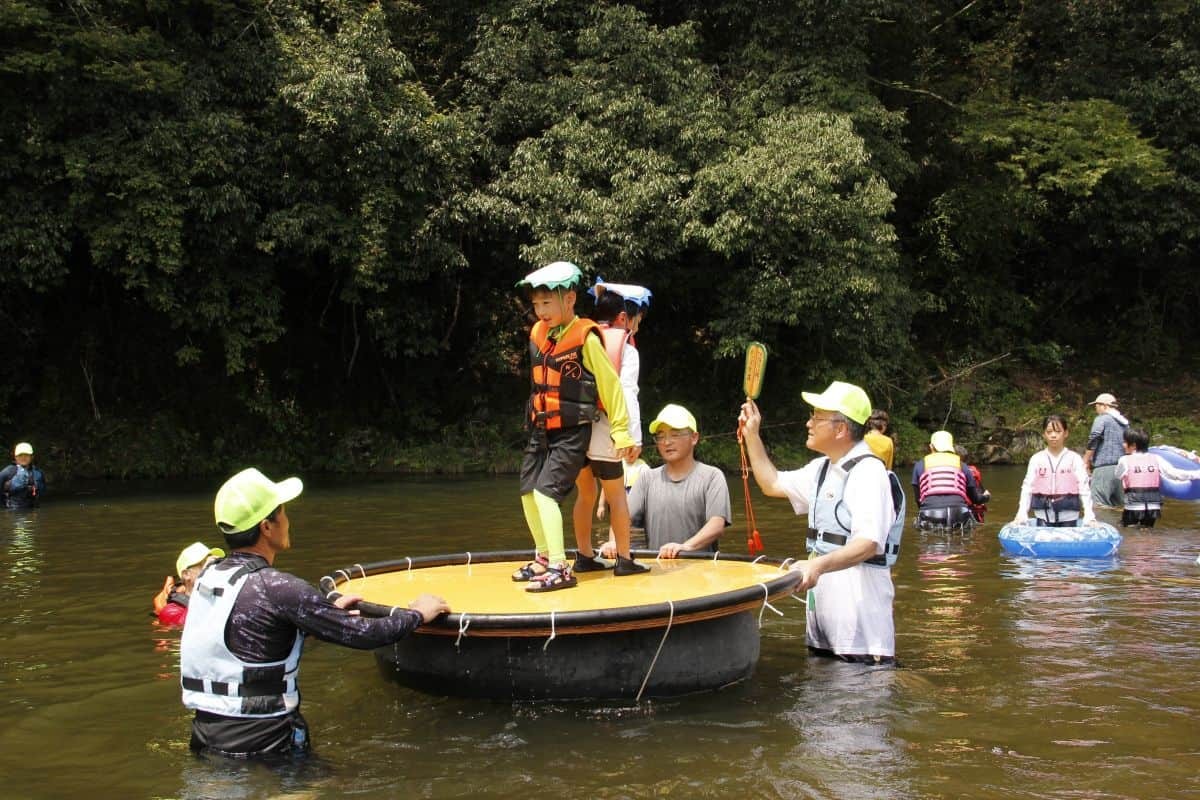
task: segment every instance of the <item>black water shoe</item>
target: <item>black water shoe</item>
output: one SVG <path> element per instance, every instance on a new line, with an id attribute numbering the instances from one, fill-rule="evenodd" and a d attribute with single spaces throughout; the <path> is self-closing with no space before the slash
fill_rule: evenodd
<path id="1" fill-rule="evenodd" d="M 639 563 L 630 558 L 626 558 L 618 555 L 616 563 L 613 570 L 615 576 L 627 576 L 645 573 L 650 571 L 650 567 Z"/>

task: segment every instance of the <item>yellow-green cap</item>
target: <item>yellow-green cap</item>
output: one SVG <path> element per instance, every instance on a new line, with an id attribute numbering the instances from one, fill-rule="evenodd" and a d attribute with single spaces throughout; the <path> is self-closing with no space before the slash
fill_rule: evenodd
<path id="1" fill-rule="evenodd" d="M 195 542 L 182 550 L 176 561 L 176 575 L 182 577 L 182 572 L 188 568 L 202 562 L 210 556 L 221 558 L 225 557 L 225 551 L 219 548 L 210 548 L 200 542 Z"/>
<path id="2" fill-rule="evenodd" d="M 33 455 L 34 451 L 31 444 L 27 442 L 21 442 L 16 445 L 14 449 L 14 456 L 25 455 Z"/>
<path id="3" fill-rule="evenodd" d="M 248 468 L 229 478 L 219 489 L 214 502 L 214 515 L 217 526 L 226 535 L 248 530 L 264 519 L 279 505 L 291 501 L 302 493 L 303 483 L 298 477 L 291 477 L 277 483 L 268 478 L 256 468 Z"/>
<path id="4" fill-rule="evenodd" d="M 935 452 L 955 452 L 955 446 L 953 437 L 950 432 L 944 430 L 940 430 L 933 433 L 930 438 L 930 445 Z"/>
<path id="5" fill-rule="evenodd" d="M 564 261 L 556 261 L 529 274 L 515 285 L 536 288 L 542 287 L 551 290 L 562 289 L 572 289 L 582 280 L 582 273 L 578 266 L 570 262 Z"/>
<path id="6" fill-rule="evenodd" d="M 683 406 L 675 404 L 667 404 L 658 414 L 648 427 L 651 434 L 657 433 L 658 429 L 664 426 L 679 430 L 688 429 L 698 433 L 698 427 L 695 417 Z"/>
<path id="7" fill-rule="evenodd" d="M 802 392 L 803 400 L 816 409 L 838 412 L 859 424 L 865 424 L 872 411 L 871 403 L 864 389 L 849 383 L 834 380 L 822 394 Z"/>

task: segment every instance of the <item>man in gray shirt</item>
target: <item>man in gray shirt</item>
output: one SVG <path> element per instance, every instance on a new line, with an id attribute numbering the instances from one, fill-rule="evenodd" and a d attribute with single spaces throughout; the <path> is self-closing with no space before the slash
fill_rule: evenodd
<path id="1" fill-rule="evenodd" d="M 633 526 L 645 528 L 649 547 L 658 550 L 660 558 L 674 558 L 682 551 L 716 551 L 718 537 L 731 522 L 731 502 L 726 477 L 719 469 L 695 460 L 694 450 L 700 439 L 695 417 L 684 407 L 668 403 L 650 424 L 649 428 L 664 464 L 638 477 L 630 491 L 628 502 Z M 611 542 L 601 550 L 607 557 Z"/>
<path id="2" fill-rule="evenodd" d="M 1116 476 L 1116 463 L 1125 454 L 1123 435 L 1129 423 L 1117 408 L 1117 400 L 1111 393 L 1101 393 L 1092 403 L 1097 415 L 1090 430 L 1083 462 L 1091 475 L 1091 491 L 1094 504 L 1116 508 L 1123 507 L 1123 491 L 1121 481 Z"/>

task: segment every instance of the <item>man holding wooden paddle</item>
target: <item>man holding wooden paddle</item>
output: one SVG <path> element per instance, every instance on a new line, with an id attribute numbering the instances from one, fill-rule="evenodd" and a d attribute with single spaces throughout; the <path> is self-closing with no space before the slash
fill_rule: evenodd
<path id="1" fill-rule="evenodd" d="M 873 408 L 865 392 L 857 386 L 835 380 L 822 394 L 801 393 L 813 410 L 808 422 L 807 447 L 824 455 L 798 470 L 781 472 L 771 463 L 760 435 L 762 416 L 755 402 L 748 397 L 741 409 L 739 423 L 756 481 L 765 495 L 790 499 L 796 514 L 809 514 L 808 559 L 792 566 L 804 575 L 797 592 L 808 591 L 806 640 L 811 652 L 856 662 L 877 663 L 893 662 L 895 654 L 893 612 L 894 589 L 889 568 L 897 556 L 904 517 L 903 492 L 883 464 L 863 440 L 864 425 Z"/>

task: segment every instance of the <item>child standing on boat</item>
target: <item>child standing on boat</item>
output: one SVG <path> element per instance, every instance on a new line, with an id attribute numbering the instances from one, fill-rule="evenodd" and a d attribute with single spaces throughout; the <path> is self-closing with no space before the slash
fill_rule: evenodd
<path id="1" fill-rule="evenodd" d="M 592 319 L 598 324 L 607 356 L 618 374 L 628 413 L 628 429 L 635 446 L 631 449 L 627 460 L 618 457 L 611 434 L 608 415 L 603 409 L 593 425 L 585 463 L 576 480 L 577 495 L 573 512 L 573 524 L 577 547 L 574 570 L 580 572 L 610 569 L 609 564 L 596 559 L 592 541 L 592 513 L 595 508 L 598 517 L 596 479 L 601 483 L 601 502 L 607 506 L 617 553 L 624 556 L 613 569 L 617 575 L 642 573 L 649 569 L 632 561 L 630 546 L 630 516 L 626 500 L 625 466 L 639 456 L 642 448 L 639 396 L 640 357 L 633 343 L 652 293 L 643 286 L 598 281 L 591 292 L 597 297 Z"/>
<path id="2" fill-rule="evenodd" d="M 517 286 L 528 286 L 537 321 L 530 333 L 531 376 L 532 386 L 528 415 L 532 433 L 521 466 L 521 502 L 536 548 L 535 558 L 512 575 L 513 581 L 527 581 L 529 592 L 544 592 L 573 587 L 578 583 L 566 558 L 563 539 L 563 519 L 559 504 L 569 493 L 586 460 L 592 425 L 599 417 L 601 405 L 608 416 L 612 441 L 618 458 L 627 458 L 636 446 L 628 431 L 628 413 L 618 376 L 606 352 L 596 322 L 575 316 L 576 291 L 582 277 L 579 267 L 561 260 L 529 274 Z M 633 563 L 627 551 L 624 558 L 619 555 L 617 569 L 625 573 Z"/>
<path id="3" fill-rule="evenodd" d="M 1022 524 L 1028 523 L 1028 512 L 1032 510 L 1039 526 L 1064 527 L 1077 527 L 1082 512 L 1083 525 L 1095 523 L 1088 474 L 1082 457 L 1065 447 L 1069 427 L 1064 417 L 1057 414 L 1050 414 L 1044 418 L 1043 435 L 1047 447 L 1034 455 L 1030 460 L 1022 486 L 1019 504 L 1013 523 Z"/>

